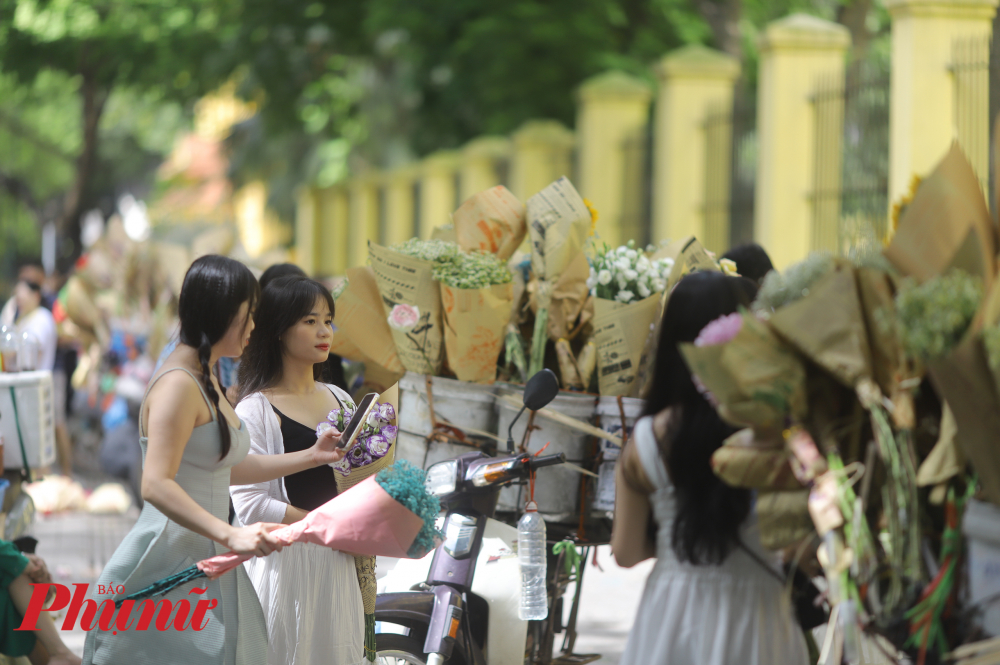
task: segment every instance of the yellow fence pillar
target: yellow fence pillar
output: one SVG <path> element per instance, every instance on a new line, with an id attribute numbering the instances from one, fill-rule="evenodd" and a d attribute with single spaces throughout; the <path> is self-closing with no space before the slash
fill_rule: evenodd
<path id="1" fill-rule="evenodd" d="M 421 165 L 419 229 L 416 230 L 420 237 L 426 239 L 431 237 L 432 230 L 436 227 L 449 224 L 451 219 L 451 214 L 456 208 L 456 176 L 460 161 L 460 153 L 452 151 L 441 151 L 428 156 Z"/>
<path id="2" fill-rule="evenodd" d="M 368 257 L 368 241 L 379 242 L 378 179 L 373 173 L 354 177 L 349 183 L 349 225 L 347 267 L 366 265 Z"/>
<path id="3" fill-rule="evenodd" d="M 509 188 L 521 201 L 525 201 L 561 176 L 573 177 L 572 166 L 572 152 L 575 140 L 573 133 L 557 121 L 547 120 L 531 120 L 523 124 L 512 136 L 514 148 L 511 170 Z"/>
<path id="4" fill-rule="evenodd" d="M 297 200 L 295 226 L 295 261 L 298 266 L 309 275 L 317 274 L 317 252 L 319 245 L 319 239 L 320 191 L 311 187 L 301 187 L 298 193 Z"/>
<path id="5" fill-rule="evenodd" d="M 387 246 L 397 244 L 406 241 L 415 235 L 414 223 L 415 219 L 414 200 L 414 188 L 418 172 L 416 168 L 412 166 L 398 168 L 388 172 L 383 176 L 384 200 L 385 209 L 383 213 L 384 226 L 381 241 Z"/>
<path id="6" fill-rule="evenodd" d="M 348 266 L 349 218 L 349 196 L 345 186 L 338 185 L 319 191 L 318 202 L 319 208 L 317 233 L 318 245 L 315 249 L 315 272 L 322 275 L 344 275 Z"/>
<path id="7" fill-rule="evenodd" d="M 734 83 L 740 72 L 739 61 L 728 55 L 697 44 L 676 50 L 664 57 L 657 70 L 661 81 L 655 117 L 653 172 L 653 240 L 679 239 L 692 234 L 704 241 L 705 170 L 706 148 L 704 123 L 708 110 L 731 107 Z"/>
<path id="8" fill-rule="evenodd" d="M 641 152 L 626 149 L 626 142 L 640 140 L 648 125 L 651 91 L 645 81 L 621 72 L 613 71 L 592 78 L 582 84 L 579 90 L 579 102 L 577 122 L 578 144 L 578 188 L 582 195 L 588 198 L 599 212 L 596 232 L 613 247 L 623 243 L 639 233 L 631 219 L 627 224 L 623 214 L 626 206 L 626 195 L 635 188 L 626 189 L 625 173 L 634 173 L 636 169 L 627 169 L 626 158 L 641 158 Z"/>
<path id="9" fill-rule="evenodd" d="M 511 141 L 504 137 L 485 136 L 472 140 L 462 148 L 460 178 L 460 201 L 463 202 L 477 193 L 503 183 L 503 167 L 510 156 L 511 148 Z"/>
<path id="10" fill-rule="evenodd" d="M 885 0 L 892 17 L 892 64 L 891 81 L 889 195 L 890 205 L 907 191 L 913 175 L 926 176 L 947 151 L 961 120 L 954 113 L 955 88 L 949 67 L 952 63 L 954 42 L 989 38 L 998 0 Z M 982 149 L 988 151 L 988 99 L 984 94 L 981 99 Z M 988 47 L 983 50 L 988 59 Z"/>
<path id="11" fill-rule="evenodd" d="M 805 257 L 813 246 L 813 193 L 816 172 L 815 147 L 816 121 L 812 98 L 821 80 L 843 75 L 845 55 L 850 43 L 850 33 L 843 26 L 803 14 L 795 14 L 767 26 L 760 43 L 761 66 L 758 90 L 758 165 L 755 205 L 755 240 L 768 251 L 776 268 L 780 270 Z"/>

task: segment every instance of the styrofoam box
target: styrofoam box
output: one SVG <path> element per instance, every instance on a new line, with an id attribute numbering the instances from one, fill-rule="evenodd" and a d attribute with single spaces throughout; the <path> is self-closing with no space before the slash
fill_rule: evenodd
<path id="1" fill-rule="evenodd" d="M 22 454 L 18 439 L 18 432 L 14 417 L 14 409 L 9 388 L 14 387 L 21 432 L 28 463 L 32 469 L 48 466 L 55 461 L 54 405 L 52 375 L 49 370 L 17 373 L 0 373 L 0 432 L 4 438 L 3 458 L 4 468 L 23 468 Z"/>
<path id="2" fill-rule="evenodd" d="M 963 531 L 967 538 L 969 587 L 973 604 L 1000 594 L 1000 507 L 980 501 L 969 500 L 963 520 Z M 983 629 L 995 636 L 1000 636 L 1000 600 L 987 604 L 983 609 Z"/>

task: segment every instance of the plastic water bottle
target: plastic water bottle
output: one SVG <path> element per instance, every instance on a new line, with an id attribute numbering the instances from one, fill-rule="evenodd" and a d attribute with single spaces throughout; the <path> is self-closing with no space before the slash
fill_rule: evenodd
<path id="1" fill-rule="evenodd" d="M 547 618 L 548 608 L 546 577 L 546 531 L 545 524 L 534 502 L 530 502 L 518 524 L 518 552 L 522 582 L 519 616 L 520 620 L 541 620 Z"/>

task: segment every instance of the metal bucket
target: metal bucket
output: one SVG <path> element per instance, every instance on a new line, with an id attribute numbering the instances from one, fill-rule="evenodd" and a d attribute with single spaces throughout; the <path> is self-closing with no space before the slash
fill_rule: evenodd
<path id="1" fill-rule="evenodd" d="M 473 447 L 456 444 L 433 442 L 428 446 L 426 438 L 431 432 L 430 410 L 428 405 L 425 375 L 408 372 L 399 381 L 400 399 L 399 428 L 396 445 L 396 459 L 404 459 L 424 469 L 439 461 L 452 458 L 473 451 Z M 490 433 L 496 433 L 495 385 L 478 384 L 440 377 L 433 377 L 431 388 L 436 419 L 440 422 L 444 421 L 460 429 L 467 427 Z M 467 434 L 468 438 L 475 442 L 482 441 L 483 437 Z"/>
<path id="2" fill-rule="evenodd" d="M 622 438 L 623 427 L 622 422 L 624 414 L 625 431 L 630 438 L 636 420 L 640 417 L 646 401 L 638 398 L 622 397 L 621 409 L 619 406 L 618 397 L 606 396 L 600 398 L 596 410 L 601 429 Z M 592 507 L 595 512 L 603 514 L 614 510 L 615 500 L 615 468 L 622 449 L 607 440 L 600 440 L 601 463 L 598 470 L 599 478 L 595 481 L 596 485 Z"/>
<path id="3" fill-rule="evenodd" d="M 539 511 L 548 522 L 573 523 L 579 519 L 579 503 L 581 476 L 578 471 L 557 465 L 539 470 L 536 477 L 534 495 Z M 589 454 L 590 435 L 537 415 L 533 424 L 539 429 L 532 430 L 527 450 L 536 452 L 548 443 L 544 455 L 565 453 L 567 461 L 580 465 L 585 462 Z M 561 392 L 546 408 L 588 423 L 592 422 L 596 400 L 594 395 L 566 392 Z M 520 513 L 528 499 L 528 487 L 513 485 L 501 490 L 498 511 Z M 509 426 L 520 408 L 497 398 L 498 435 L 505 439 Z M 513 434 L 515 445 L 520 445 L 530 417 L 527 411 L 514 426 Z M 498 389 L 498 395 L 514 395 L 520 404 L 524 387 L 504 385 Z"/>

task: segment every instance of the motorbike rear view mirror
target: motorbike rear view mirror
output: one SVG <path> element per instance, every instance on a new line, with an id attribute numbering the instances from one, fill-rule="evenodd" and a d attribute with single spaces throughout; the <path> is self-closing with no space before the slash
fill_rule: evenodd
<path id="1" fill-rule="evenodd" d="M 507 443 L 508 453 L 514 453 L 514 445 L 512 433 L 514 425 L 526 409 L 536 411 L 548 405 L 557 395 L 559 391 L 557 376 L 550 369 L 543 369 L 531 377 L 524 388 L 522 407 L 509 426 Z"/>

